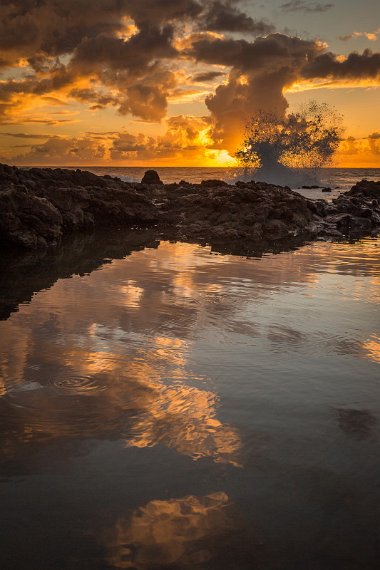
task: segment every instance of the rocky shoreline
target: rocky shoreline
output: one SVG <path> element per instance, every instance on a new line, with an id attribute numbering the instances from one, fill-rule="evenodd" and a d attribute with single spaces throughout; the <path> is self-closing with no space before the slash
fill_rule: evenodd
<path id="1" fill-rule="evenodd" d="M 97 176 L 87 171 L 43 168 L 22 169 L 0 164 L 0 242 L 3 248 L 34 250 L 58 246 L 67 236 L 98 230 L 152 228 L 162 238 L 209 243 L 237 243 L 247 242 L 262 244 L 271 249 L 272 245 L 282 241 L 320 239 L 348 240 L 378 234 L 380 230 L 380 182 L 362 181 L 330 203 L 322 199 L 314 201 L 304 197 L 288 188 L 259 182 L 241 182 L 231 185 L 219 180 L 208 180 L 196 185 L 185 181 L 174 184 L 162 184 L 156 172 L 150 170 L 140 183 L 130 183 L 108 176 Z"/>

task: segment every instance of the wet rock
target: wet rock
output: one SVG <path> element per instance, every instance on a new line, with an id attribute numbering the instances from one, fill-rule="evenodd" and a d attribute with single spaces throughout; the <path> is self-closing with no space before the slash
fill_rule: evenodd
<path id="1" fill-rule="evenodd" d="M 246 182 L 240 181 L 233 186 L 219 180 L 208 180 L 198 184 L 185 182 L 163 185 L 155 171 L 147 171 L 142 183 L 129 183 L 108 176 L 100 177 L 86 171 L 57 169 L 21 169 L 0 164 L 0 242 L 32 249 L 57 245 L 66 234 L 105 228 L 111 229 L 154 226 L 167 239 L 184 239 L 188 241 L 233 242 L 277 243 L 282 240 L 315 238 L 319 236 L 329 239 L 347 239 L 376 234 L 380 227 L 380 183 L 362 181 L 329 203 L 322 199 L 310 200 L 288 188 L 255 181 Z"/>
<path id="2" fill-rule="evenodd" d="M 347 213 L 339 213 L 337 214 L 328 216 L 326 219 L 326 222 L 337 229 L 340 233 L 346 236 L 350 233 L 351 222 L 352 216 Z"/>
<path id="3" fill-rule="evenodd" d="M 380 200 L 380 181 L 372 181 L 362 180 L 352 187 L 350 191 L 345 194 L 348 196 L 357 196 L 361 198 L 372 199 Z"/>
<path id="4" fill-rule="evenodd" d="M 373 228 L 372 222 L 369 218 L 355 217 L 351 217 L 350 226 L 350 235 L 354 237 L 356 236 L 359 237 L 363 235 L 370 235 Z"/>
<path id="5" fill-rule="evenodd" d="M 233 186 L 218 181 L 215 185 L 193 185 L 172 193 L 161 212 L 161 223 L 168 227 L 176 227 L 177 231 L 189 238 L 199 239 L 203 235 L 207 240 L 218 239 L 236 239 L 257 240 L 270 239 L 274 240 L 283 239 L 310 232 L 309 225 L 313 218 L 314 208 L 313 203 L 302 196 L 288 189 L 261 183 L 251 182 L 247 183 L 241 182 Z"/>
<path id="6" fill-rule="evenodd" d="M 162 185 L 163 183 L 160 178 L 156 170 L 147 170 L 144 175 L 141 182 L 142 184 L 155 185 Z"/>
<path id="7" fill-rule="evenodd" d="M 10 187 L 0 192 L 0 236 L 6 236 L 7 241 L 17 244 L 29 249 L 34 249 L 51 245 L 56 245 L 60 242 L 62 235 L 63 218 L 58 209 L 50 202 L 45 198 L 35 195 L 25 187 L 18 188 Z"/>
<path id="8" fill-rule="evenodd" d="M 315 214 L 321 217 L 325 217 L 327 215 L 328 207 L 327 203 L 322 199 L 321 199 L 313 201 L 310 205 L 310 206 L 313 210 Z"/>
<path id="9" fill-rule="evenodd" d="M 136 225 L 145 227 L 157 221 L 158 213 L 155 207 L 142 191 L 138 192 L 133 186 L 119 180 L 100 177 L 89 172 L 58 169 L 20 169 L 0 164 L 0 243 L 8 243 L 30 249 L 58 245 L 64 234 L 86 230 L 97 227 L 118 226 L 130 227 Z"/>
<path id="10" fill-rule="evenodd" d="M 224 181 L 216 179 L 211 179 L 207 180 L 203 180 L 200 185 L 208 188 L 216 188 L 222 186 L 228 186 L 228 184 Z"/>

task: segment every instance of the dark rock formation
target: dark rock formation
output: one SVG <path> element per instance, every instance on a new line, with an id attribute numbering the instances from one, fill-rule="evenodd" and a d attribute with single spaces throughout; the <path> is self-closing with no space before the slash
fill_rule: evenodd
<path id="1" fill-rule="evenodd" d="M 313 211 L 308 200 L 287 188 L 278 187 L 263 183 L 249 183 L 237 182 L 236 186 L 230 186 L 222 182 L 212 181 L 210 187 L 204 184 L 187 186 L 166 187 L 163 193 L 160 218 L 162 223 L 169 228 L 176 228 L 176 236 L 180 239 L 229 240 L 280 240 L 308 233 L 308 228 L 313 218 Z"/>
<path id="2" fill-rule="evenodd" d="M 228 186 L 228 183 L 225 182 L 217 179 L 210 179 L 206 180 L 202 180 L 201 185 L 208 188 L 214 188 L 222 186 Z"/>
<path id="3" fill-rule="evenodd" d="M 89 172 L 77 170 L 49 169 L 33 168 L 29 170 L 0 165 L 0 240 L 31 249 L 59 244 L 64 234 L 99 227 L 119 225 L 129 227 L 134 225 L 147 226 L 157 221 L 157 210 L 142 191 L 118 179 L 109 177 L 99 177 Z"/>
<path id="4" fill-rule="evenodd" d="M 374 182 L 363 180 L 355 185 L 351 190 L 340 195 L 337 199 L 333 200 L 333 212 L 329 212 L 325 220 L 331 224 L 335 224 L 337 229 L 344 235 L 355 238 L 365 235 L 376 235 L 380 229 L 380 182 Z"/>
<path id="5" fill-rule="evenodd" d="M 142 179 L 141 183 L 143 184 L 162 185 L 163 183 L 160 178 L 158 174 L 155 170 L 150 170 L 146 171 Z"/>
<path id="6" fill-rule="evenodd" d="M 213 243 L 252 242 L 270 244 L 283 240 L 322 237 L 326 239 L 348 239 L 375 234 L 380 228 L 380 183 L 362 181 L 330 203 L 323 200 L 310 200 L 288 188 L 257 182 L 237 182 L 235 186 L 216 180 L 204 181 L 200 184 L 182 183 L 165 185 L 157 183 L 158 173 L 145 176 L 149 183 L 128 183 L 109 176 L 100 177 L 85 171 L 54 169 L 20 169 L 0 164 L 0 239 L 2 243 L 32 249 L 59 244 L 64 236 L 90 230 L 106 228 L 112 229 L 155 226 L 162 236 L 172 239 Z"/>

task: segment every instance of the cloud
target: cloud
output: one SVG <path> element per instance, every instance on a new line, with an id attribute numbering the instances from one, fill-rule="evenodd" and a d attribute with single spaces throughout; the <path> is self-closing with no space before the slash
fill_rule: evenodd
<path id="1" fill-rule="evenodd" d="M 217 87 L 216 92 L 206 97 L 206 104 L 210 111 L 214 126 L 212 135 L 218 148 L 226 148 L 233 152 L 239 144 L 244 125 L 253 114 L 260 110 L 268 111 L 282 117 L 285 113 L 288 105 L 284 92 L 297 82 L 325 78 L 335 81 L 360 81 L 364 79 L 376 79 L 380 74 L 380 54 L 366 50 L 361 54 L 353 52 L 344 58 L 327 51 L 325 45 L 318 41 L 308 40 L 276 33 L 263 38 L 258 38 L 251 42 L 243 39 L 203 37 L 195 37 L 189 52 L 197 61 L 214 65 L 223 65 L 230 68 L 228 82 Z"/>
<path id="2" fill-rule="evenodd" d="M 193 76 L 192 79 L 195 82 L 208 82 L 213 80 L 217 78 L 225 76 L 224 72 L 213 71 L 209 71 L 209 72 L 198 73 Z"/>
<path id="3" fill-rule="evenodd" d="M 220 1 L 214 1 L 207 12 L 203 24 L 204 29 L 219 32 L 237 32 L 250 33 L 256 35 L 264 35 L 274 31 L 274 26 L 261 20 L 255 20 L 229 3 L 224 3 Z"/>
<path id="4" fill-rule="evenodd" d="M 254 42 L 230 39 L 201 39 L 194 42 L 191 53 L 196 60 L 213 64 L 225 65 L 231 67 L 228 83 L 220 85 L 213 94 L 205 100 L 214 122 L 213 136 L 218 148 L 227 148 L 232 151 L 237 147 L 245 122 L 258 110 L 270 111 L 282 116 L 285 112 L 288 105 L 283 93 L 284 88 L 296 81 L 299 76 L 307 58 L 312 58 L 323 49 L 317 42 L 294 38 L 281 34 L 273 34 L 265 38 L 257 38 Z"/>
<path id="5" fill-rule="evenodd" d="M 318 55 L 304 66 L 302 73 L 303 77 L 310 78 L 326 78 L 358 80 L 370 78 L 376 78 L 380 77 L 380 53 L 373 53 L 371 50 L 365 49 L 362 54 L 355 52 L 350 53 L 347 57 L 342 59 L 330 52 Z"/>
<path id="6" fill-rule="evenodd" d="M 51 138 L 52 135 L 46 134 L 40 134 L 22 133 L 2 132 L 0 132 L 0 136 L 5 136 L 18 138 L 25 139 L 38 139 L 45 140 Z"/>
<path id="7" fill-rule="evenodd" d="M 53 165 L 64 164 L 68 165 L 83 164 L 93 164 L 104 158 L 106 149 L 104 145 L 85 137 L 68 139 L 63 137 L 53 136 L 43 144 L 34 146 L 25 154 L 14 157 L 14 162 L 18 164 L 35 165 L 33 164 Z"/>
<path id="8" fill-rule="evenodd" d="M 333 82 L 378 80 L 380 54 L 366 50 L 361 54 L 353 52 L 345 57 L 332 53 L 320 42 L 272 32 L 273 26 L 246 13 L 242 0 L 93 0 L 90 10 L 88 0 L 2 0 L 0 7 L 0 62 L 3 72 L 0 82 L 0 121 L 3 125 L 34 123 L 54 126 L 76 121 L 81 119 L 79 108 L 96 111 L 111 108 L 123 116 L 130 116 L 145 122 L 167 121 L 167 133 L 156 138 L 124 133 L 113 137 L 113 143 L 105 139 L 115 160 L 140 159 L 155 154 L 162 157 L 180 156 L 181 148 L 186 156 L 199 156 L 201 146 L 207 151 L 227 149 L 234 152 L 239 143 L 245 122 L 258 110 L 267 110 L 283 116 L 287 108 L 286 91 L 296 84 L 302 85 L 323 79 Z M 101 149 L 102 140 L 78 135 L 76 141 L 63 137 L 55 137 L 33 148 L 28 159 L 56 160 L 61 149 L 64 162 L 75 155 L 88 162 L 91 157 L 107 156 L 109 148 Z M 204 99 L 210 114 L 209 119 L 189 117 L 167 119 L 168 105 L 203 103 Z M 283 11 L 319 12 L 331 8 L 332 4 L 293 0 L 282 4 Z M 64 105 L 73 114 L 55 115 L 57 106 Z M 378 32 L 362 32 L 369 39 Z M 210 82 L 218 87 L 210 93 Z"/>
<path id="9" fill-rule="evenodd" d="M 357 39 L 361 37 L 364 37 L 370 41 L 376 41 L 378 38 L 380 34 L 380 28 L 379 28 L 372 32 L 361 32 L 355 31 L 349 34 L 340 36 L 337 38 L 343 41 L 347 41 L 353 39 Z"/>
<path id="10" fill-rule="evenodd" d="M 167 130 L 164 135 L 156 137 L 147 136 L 142 134 L 120 133 L 118 137 L 114 139 L 110 151 L 110 155 L 113 160 L 141 161 L 153 159 L 168 159 L 181 158 L 185 160 L 189 158 L 194 158 L 204 151 L 205 145 L 207 142 L 212 146 L 212 141 L 208 136 L 208 132 L 210 128 L 210 120 L 206 117 L 195 117 L 179 115 L 179 116 L 172 117 L 167 120 Z"/>
<path id="11" fill-rule="evenodd" d="M 203 7 L 194 0 L 99 0 L 92 2 L 90 11 L 87 0 L 66 0 L 63 5 L 59 0 L 20 0 L 16 2 L 4 0 L 0 7 L 0 47 L 3 65 L 17 65 L 21 59 L 26 62 L 27 74 L 25 79 L 12 80 L 0 85 L 0 114 L 5 115 L 14 112 L 17 103 L 16 96 L 27 93 L 38 96 L 71 87 L 71 97 L 77 97 L 82 102 L 86 100 L 83 84 L 78 88 L 77 84 L 87 78 L 89 82 L 96 82 L 108 92 L 98 96 L 94 89 L 86 91 L 90 103 L 95 109 L 108 105 L 115 105 L 122 114 L 130 113 L 146 120 L 160 120 L 166 115 L 167 101 L 171 88 L 175 86 L 175 74 L 169 70 L 165 60 L 176 58 L 177 52 L 173 46 L 174 24 L 182 25 L 186 19 L 194 18 L 203 11 Z"/>
<path id="12" fill-rule="evenodd" d="M 327 3 L 311 2 L 307 2 L 304 0 L 290 0 L 289 2 L 285 3 L 280 6 L 284 11 L 288 12 L 292 12 L 301 11 L 307 13 L 312 13 L 325 12 L 333 8 L 335 4 Z"/>
<path id="13" fill-rule="evenodd" d="M 345 163 L 346 160 L 359 166 L 377 167 L 379 162 L 380 152 L 380 132 L 375 132 L 363 138 L 359 138 L 351 136 L 344 139 L 340 145 L 337 156 L 341 162 Z"/>
<path id="14" fill-rule="evenodd" d="M 0 50 L 11 59 L 23 58 L 41 58 L 45 55 L 54 56 L 70 53 L 81 43 L 84 38 L 92 39 L 102 35 L 113 36 L 126 30 L 131 19 L 140 27 L 151 25 L 159 26 L 163 23 L 186 18 L 195 18 L 202 10 L 201 5 L 193 0 L 113 0 L 92 0 L 90 10 L 88 0 L 40 0 L 36 2 L 32 0 L 3 0 L 0 6 Z"/>
<path id="15" fill-rule="evenodd" d="M 380 132 L 374 132 L 368 136 L 368 141 L 370 150 L 373 154 L 378 155 L 380 156 Z"/>

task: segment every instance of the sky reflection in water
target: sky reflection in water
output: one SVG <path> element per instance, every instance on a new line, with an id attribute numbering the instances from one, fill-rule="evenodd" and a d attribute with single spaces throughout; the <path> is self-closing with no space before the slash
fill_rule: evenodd
<path id="1" fill-rule="evenodd" d="M 163 243 L 109 263 L 87 275 L 58 280 L 51 288 L 39 292 L 0 326 L 1 521 L 4 541 L 0 553 L 5 568 L 32 569 L 101 568 L 264 568 L 375 568 L 380 492 L 377 485 L 379 428 L 380 328 L 380 241 L 371 240 L 356 244 L 312 244 L 295 252 L 255 259 L 216 255 L 197 245 Z"/>

